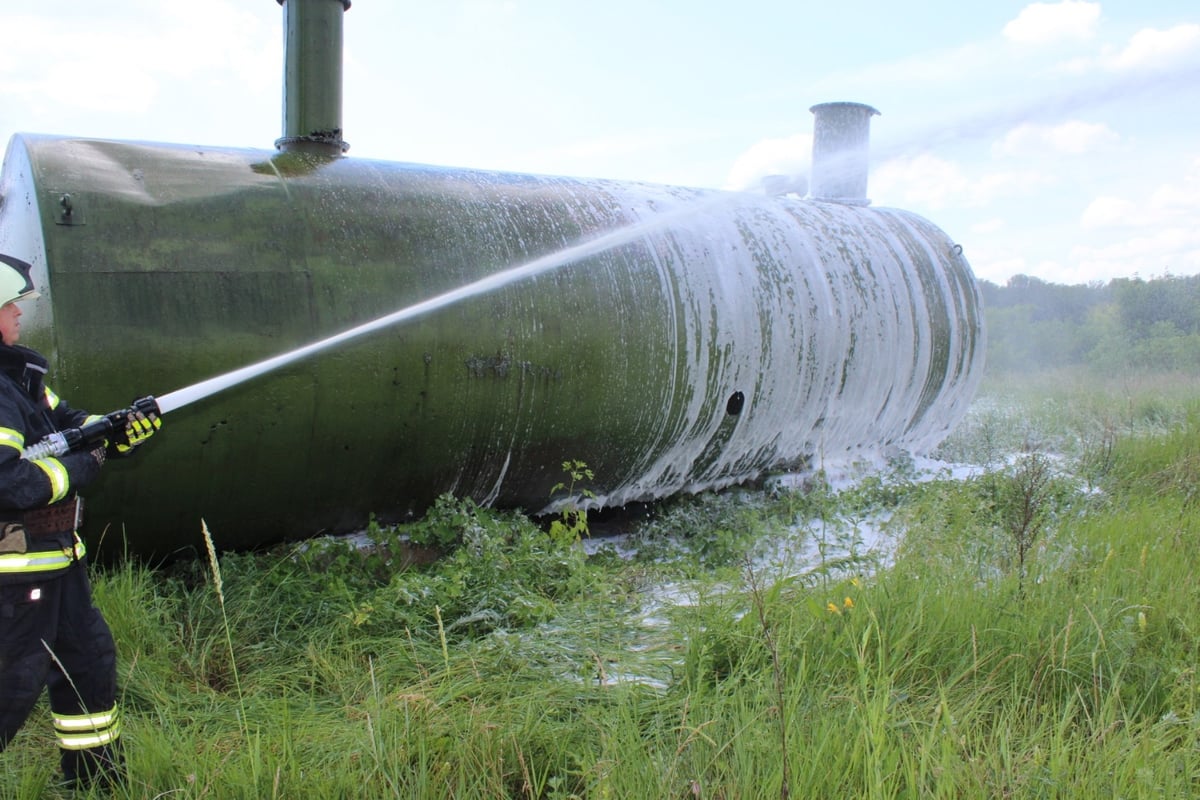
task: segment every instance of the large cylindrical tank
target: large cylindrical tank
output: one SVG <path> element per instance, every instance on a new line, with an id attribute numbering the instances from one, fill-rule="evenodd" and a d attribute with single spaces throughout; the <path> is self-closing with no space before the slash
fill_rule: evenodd
<path id="1" fill-rule="evenodd" d="M 179 409 L 165 417 L 164 430 L 133 459 L 111 464 L 88 495 L 87 536 L 163 555 L 198 542 L 202 517 L 221 546 L 246 546 L 363 526 L 371 513 L 392 520 L 423 511 L 443 492 L 537 512 L 547 507 L 566 460 L 583 460 L 593 471 L 596 503 L 610 506 L 725 485 L 859 447 L 931 448 L 965 412 L 982 372 L 983 332 L 978 290 L 960 248 L 931 223 L 907 211 L 643 184 L 485 172 L 314 155 L 18 134 L 9 145 L 0 179 L 0 250 L 32 262 L 42 296 L 27 309 L 25 340 L 51 358 L 51 383 L 69 403 L 101 413 L 125 406 L 137 395 L 165 393 L 307 343 L 603 234 L 626 230 L 610 248 L 367 336 Z"/>

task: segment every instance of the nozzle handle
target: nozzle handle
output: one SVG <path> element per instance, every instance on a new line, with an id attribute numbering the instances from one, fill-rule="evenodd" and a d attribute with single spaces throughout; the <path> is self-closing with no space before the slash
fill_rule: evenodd
<path id="1" fill-rule="evenodd" d="M 133 401 L 130 407 L 109 413 L 79 427 L 67 429 L 50 434 L 38 442 L 24 449 L 22 459 L 31 460 L 61 456 L 71 452 L 98 447 L 111 438 L 116 430 L 120 430 L 129 415 L 138 412 L 148 415 L 160 413 L 158 404 L 153 396 L 147 396 Z"/>

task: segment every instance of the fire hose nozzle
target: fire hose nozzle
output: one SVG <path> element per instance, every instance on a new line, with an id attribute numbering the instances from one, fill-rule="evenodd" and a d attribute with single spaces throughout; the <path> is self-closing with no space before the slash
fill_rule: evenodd
<path id="1" fill-rule="evenodd" d="M 61 456 L 71 452 L 91 449 L 101 446 L 113 436 L 116 431 L 122 430 L 127 419 L 131 414 L 140 413 L 148 415 L 161 413 L 156 399 L 151 395 L 133 401 L 130 407 L 116 411 L 95 419 L 77 428 L 72 428 L 50 434 L 38 442 L 24 449 L 22 459 L 31 460 Z"/>

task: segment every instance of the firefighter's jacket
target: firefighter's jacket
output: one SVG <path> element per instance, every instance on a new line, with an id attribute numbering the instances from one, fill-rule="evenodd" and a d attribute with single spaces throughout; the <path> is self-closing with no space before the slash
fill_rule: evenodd
<path id="1" fill-rule="evenodd" d="M 99 461 L 87 452 L 70 453 L 62 456 L 31 460 L 21 458 L 24 448 L 59 430 L 79 426 L 92 417 L 60 400 L 45 384 L 48 361 L 30 348 L 0 344 L 0 583 L 20 583 L 37 581 L 63 571 L 83 555 L 83 546 L 74 530 L 68 529 L 9 537 L 4 532 L 16 533 L 10 523 L 21 523 L 26 513 L 74 498 L 76 491 L 90 483 L 99 472 Z"/>

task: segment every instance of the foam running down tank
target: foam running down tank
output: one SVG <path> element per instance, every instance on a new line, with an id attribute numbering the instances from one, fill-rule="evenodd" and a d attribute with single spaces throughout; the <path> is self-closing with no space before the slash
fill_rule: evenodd
<path id="1" fill-rule="evenodd" d="M 609 506 L 723 486 L 860 448 L 930 449 L 964 414 L 982 375 L 984 340 L 979 293 L 961 249 L 933 224 L 906 211 L 870 207 L 865 196 L 865 130 L 874 109 L 856 104 L 817 105 L 812 194 L 805 198 L 470 170 L 349 158 L 340 139 L 340 97 L 323 111 L 285 114 L 285 137 L 270 151 L 19 134 L 10 141 L 0 176 L 0 250 L 33 263 L 41 297 L 26 305 L 23 340 L 51 359 L 51 385 L 74 405 L 101 413 L 268 358 L 432 297 L 606 235 L 611 245 L 306 359 L 171 413 L 161 434 L 133 460 L 110 464 L 89 495 L 85 535 L 146 555 L 164 555 L 196 544 L 202 517 L 225 548 L 362 528 L 371 512 L 388 521 L 420 513 L 444 492 L 531 511 L 546 510 L 566 460 L 584 460 L 594 473 L 595 504 Z M 285 25 L 299 25 L 305 13 L 343 16 L 343 0 L 285 0 Z"/>

